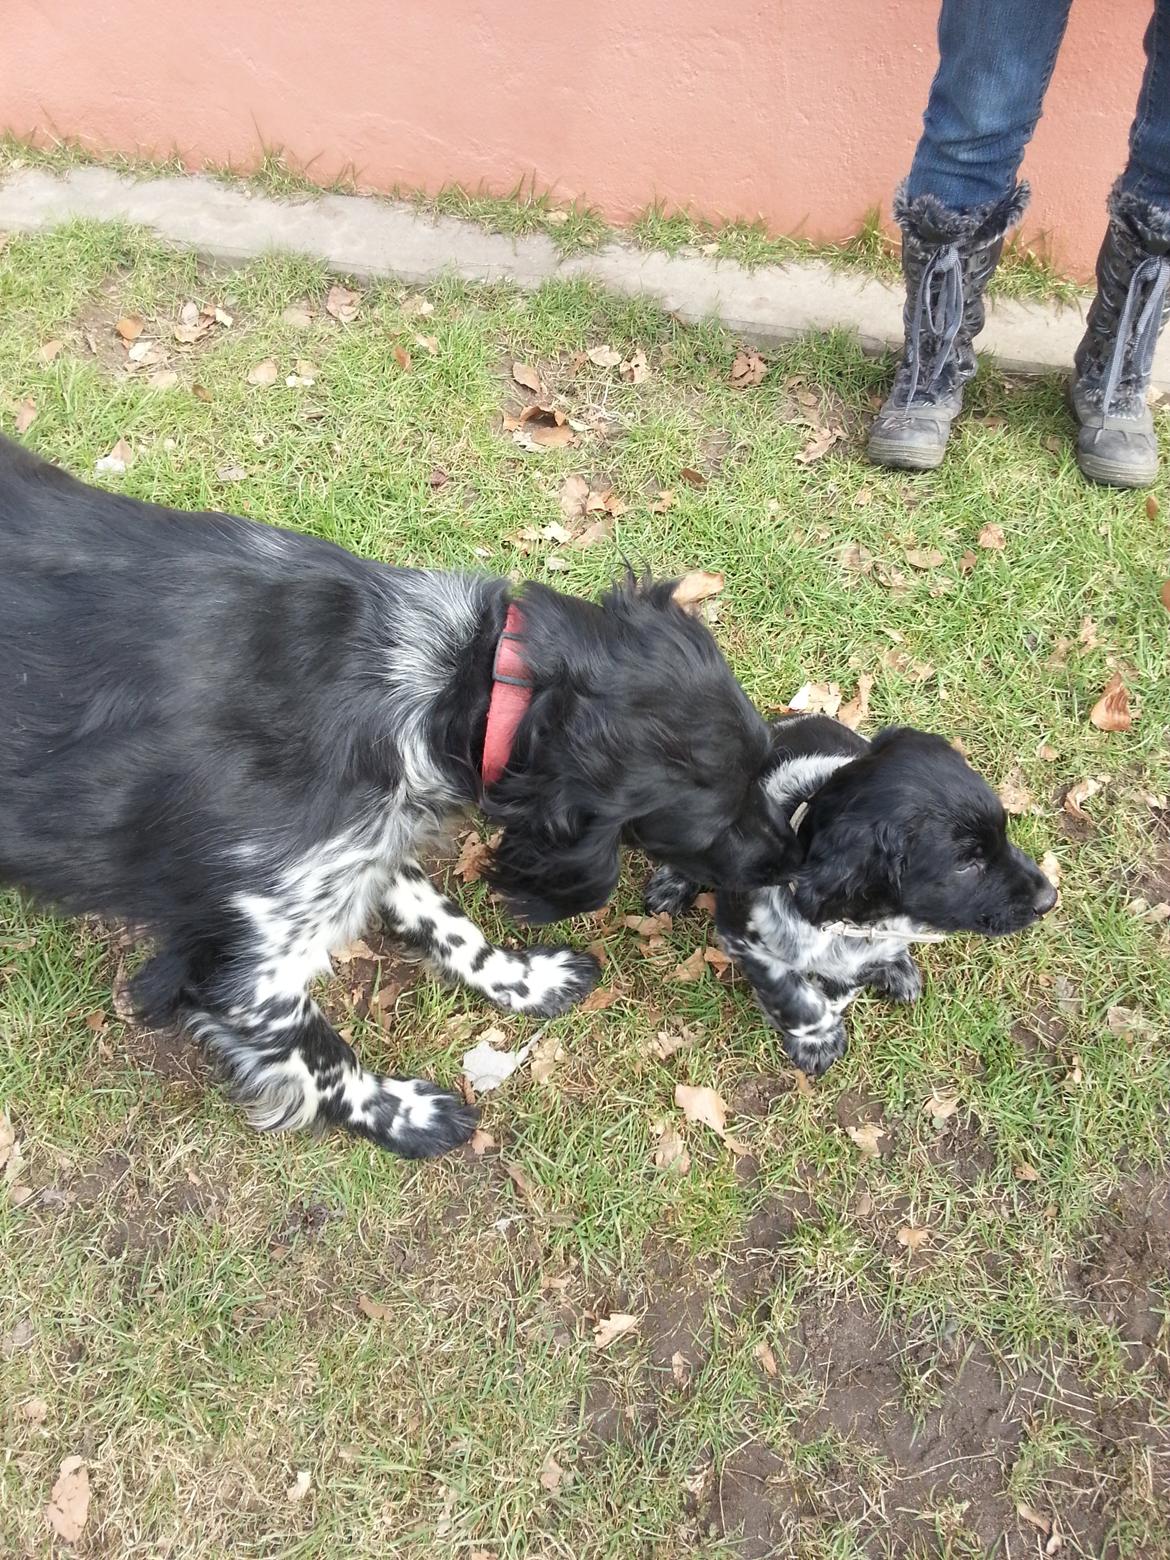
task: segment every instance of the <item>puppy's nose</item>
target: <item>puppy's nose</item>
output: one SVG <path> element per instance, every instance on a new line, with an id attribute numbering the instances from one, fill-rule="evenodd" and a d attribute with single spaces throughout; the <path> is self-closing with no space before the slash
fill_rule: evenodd
<path id="1" fill-rule="evenodd" d="M 1045 878 L 1035 892 L 1033 900 L 1033 907 L 1037 916 L 1044 916 L 1054 907 L 1057 901 L 1057 892 L 1051 882 Z"/>

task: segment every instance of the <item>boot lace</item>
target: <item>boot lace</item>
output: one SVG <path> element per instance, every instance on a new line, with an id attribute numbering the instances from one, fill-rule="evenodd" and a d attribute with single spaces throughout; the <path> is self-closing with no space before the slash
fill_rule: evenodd
<path id="1" fill-rule="evenodd" d="M 1121 411 L 1126 391 L 1145 387 L 1152 369 L 1154 353 L 1161 327 L 1162 311 L 1170 279 L 1170 262 L 1164 255 L 1151 255 L 1141 260 L 1132 273 L 1107 364 L 1102 393 L 1102 409 L 1105 414 Z M 1123 374 L 1128 356 L 1130 367 L 1129 384 L 1123 383 Z"/>
<path id="2" fill-rule="evenodd" d="M 950 244 L 936 249 L 924 266 L 917 290 L 907 342 L 907 355 L 911 372 L 907 381 L 903 404 L 908 407 L 914 400 L 922 378 L 921 345 L 924 327 L 936 344 L 925 373 L 925 384 L 928 389 L 934 386 L 949 358 L 962 325 L 964 305 L 961 256 L 956 245 Z M 937 297 L 934 285 L 937 278 Z"/>

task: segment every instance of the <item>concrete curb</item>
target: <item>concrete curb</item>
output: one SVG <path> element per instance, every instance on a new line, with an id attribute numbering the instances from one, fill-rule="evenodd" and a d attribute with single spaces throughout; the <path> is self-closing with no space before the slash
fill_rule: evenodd
<path id="1" fill-rule="evenodd" d="M 78 218 L 125 221 L 143 226 L 161 238 L 219 259 L 237 261 L 276 251 L 309 255 L 336 271 L 366 279 L 393 276 L 419 286 L 451 273 L 468 280 L 507 281 L 530 291 L 555 278 L 587 278 L 616 293 L 649 297 L 687 323 L 715 319 L 742 339 L 767 347 L 814 330 L 841 328 L 854 332 L 867 352 L 898 346 L 902 339 L 902 297 L 899 289 L 860 273 L 839 271 L 817 261 L 747 269 L 731 261 L 642 250 L 619 242 L 564 259 L 544 234 L 515 239 L 490 233 L 469 222 L 424 214 L 408 204 L 357 196 L 322 195 L 286 200 L 233 188 L 201 175 L 135 179 L 98 167 L 82 167 L 57 176 L 38 169 L 17 170 L 0 183 L 0 229 L 38 232 Z M 1082 307 L 999 301 L 992 303 L 981 344 L 1006 371 L 1025 374 L 1067 371 L 1083 328 Z M 1153 377 L 1159 389 L 1170 389 L 1170 334 L 1160 344 Z"/>

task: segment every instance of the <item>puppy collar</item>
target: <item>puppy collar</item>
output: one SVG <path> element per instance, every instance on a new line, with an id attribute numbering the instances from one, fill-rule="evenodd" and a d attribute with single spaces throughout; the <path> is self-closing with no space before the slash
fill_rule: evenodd
<path id="1" fill-rule="evenodd" d="M 517 729 L 531 701 L 533 687 L 527 664 L 519 648 L 523 638 L 524 620 L 518 604 L 513 603 L 508 606 L 504 628 L 497 644 L 492 673 L 493 685 L 488 711 L 481 767 L 482 782 L 485 788 L 495 784 L 502 776 L 509 760 Z"/>
<path id="2" fill-rule="evenodd" d="M 834 936 L 869 941 L 892 939 L 902 942 L 940 943 L 946 940 L 948 934 L 923 929 L 911 932 L 877 926 L 869 926 L 840 920 L 817 925 L 817 930 Z M 800 803 L 790 816 L 789 823 L 794 833 L 798 833 L 808 811 L 809 803 L 807 799 Z M 796 882 L 790 879 L 788 886 L 790 893 L 795 895 Z"/>

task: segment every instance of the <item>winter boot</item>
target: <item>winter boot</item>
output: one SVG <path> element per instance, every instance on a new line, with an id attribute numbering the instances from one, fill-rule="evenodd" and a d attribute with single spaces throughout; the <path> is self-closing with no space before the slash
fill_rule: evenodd
<path id="1" fill-rule="evenodd" d="M 964 213 L 952 211 L 928 193 L 908 201 L 902 187 L 895 198 L 894 215 L 903 231 L 902 262 L 907 291 L 904 313 L 905 344 L 892 391 L 873 423 L 867 451 L 872 461 L 882 465 L 914 470 L 932 470 L 942 462 L 953 419 L 962 407 L 964 386 L 977 372 L 973 341 L 985 322 L 984 291 L 1001 254 L 1006 233 L 1020 220 L 1028 199 L 1028 185 L 1020 184 L 1007 196 Z"/>
<path id="2" fill-rule="evenodd" d="M 1080 426 L 1077 445 L 1078 463 L 1083 474 L 1095 482 L 1125 488 L 1150 486 L 1158 474 L 1158 446 L 1147 398 L 1156 341 L 1170 311 L 1170 210 L 1115 189 L 1109 200 L 1109 224 L 1096 264 L 1098 291 L 1087 317 L 1085 334 L 1077 350 L 1069 395 Z"/>

